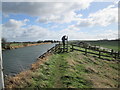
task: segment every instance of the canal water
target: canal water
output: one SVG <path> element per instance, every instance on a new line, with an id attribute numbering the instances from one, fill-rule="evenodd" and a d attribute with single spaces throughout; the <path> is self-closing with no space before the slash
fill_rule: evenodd
<path id="1" fill-rule="evenodd" d="M 47 50 L 51 48 L 56 44 L 42 44 L 44 45 L 33 46 L 21 48 L 10 50 L 6 50 L 2 52 L 3 59 L 4 75 L 13 75 L 25 70 L 30 68 L 31 64 L 35 62 L 37 58 L 38 57 L 47 51 Z"/>

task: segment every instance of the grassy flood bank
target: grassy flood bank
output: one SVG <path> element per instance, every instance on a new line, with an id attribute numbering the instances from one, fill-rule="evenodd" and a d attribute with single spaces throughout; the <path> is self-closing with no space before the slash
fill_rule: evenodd
<path id="1" fill-rule="evenodd" d="M 104 60 L 90 56 L 86 56 L 79 52 L 75 51 L 73 52 L 57 54 L 47 54 L 43 59 L 39 59 L 35 62 L 37 63 L 32 64 L 32 66 L 30 70 L 24 71 L 14 77 L 7 77 L 5 80 L 5 87 L 8 88 L 49 88 L 117 88 L 118 86 L 118 78 L 119 80 L 118 72 L 119 68 L 118 66 L 118 62 L 116 62 Z"/>
<path id="2" fill-rule="evenodd" d="M 8 50 L 20 48 L 25 47 L 38 45 L 46 44 L 50 44 L 50 42 L 48 43 L 32 43 L 34 44 L 30 43 L 16 43 L 8 44 L 10 45 L 4 48 L 1 49 L 4 50 Z"/>

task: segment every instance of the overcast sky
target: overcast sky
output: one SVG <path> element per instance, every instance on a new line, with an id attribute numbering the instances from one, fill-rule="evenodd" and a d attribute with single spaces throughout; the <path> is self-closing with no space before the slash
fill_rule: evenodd
<path id="1" fill-rule="evenodd" d="M 83 0 L 80 2 L 3 2 L 2 5 L 2 37 L 4 37 L 9 41 L 33 41 L 51 39 L 56 40 L 60 40 L 63 35 L 67 35 L 69 36 L 69 40 L 87 40 L 106 39 L 116 39 L 118 36 L 118 23 L 117 25 L 118 19 L 118 4 L 115 2 L 95 2 L 92 0 Z"/>

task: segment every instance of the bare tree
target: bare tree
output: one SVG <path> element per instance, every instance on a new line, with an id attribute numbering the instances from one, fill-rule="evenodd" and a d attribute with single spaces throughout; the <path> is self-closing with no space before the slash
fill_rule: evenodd
<path id="1" fill-rule="evenodd" d="M 4 38 L 2 38 L 2 43 L 6 43 L 8 41 Z"/>
<path id="2" fill-rule="evenodd" d="M 10 42 L 7 42 L 7 39 L 3 38 L 2 39 L 2 48 L 5 49 L 10 49 Z"/>

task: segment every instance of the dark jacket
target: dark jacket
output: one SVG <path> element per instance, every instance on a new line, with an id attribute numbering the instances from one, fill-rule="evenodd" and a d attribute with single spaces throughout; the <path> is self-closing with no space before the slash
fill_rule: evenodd
<path id="1" fill-rule="evenodd" d="M 63 36 L 62 38 L 62 42 L 63 41 L 67 40 L 66 36 Z"/>

